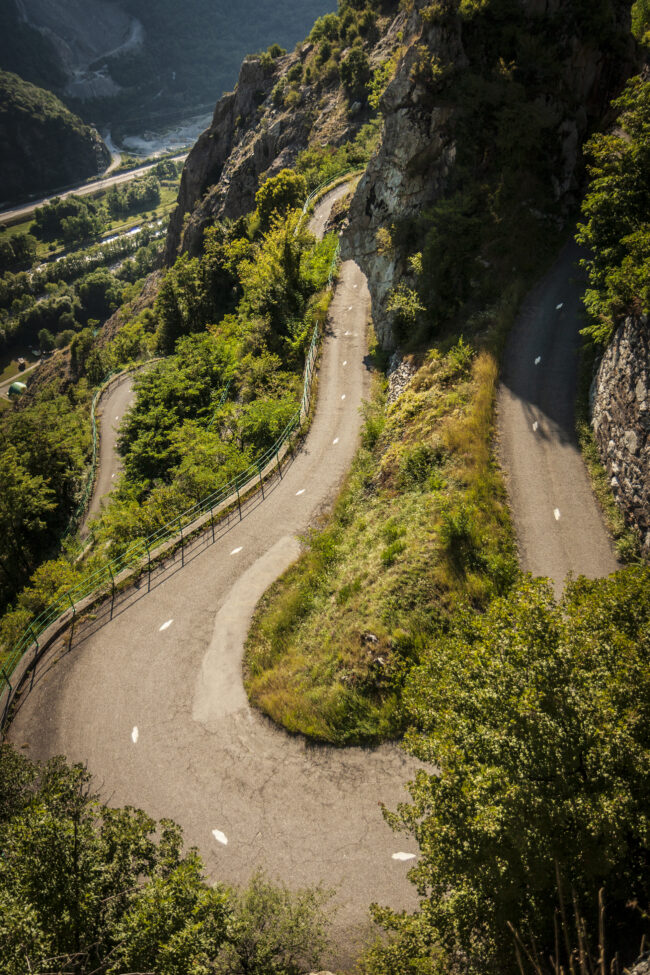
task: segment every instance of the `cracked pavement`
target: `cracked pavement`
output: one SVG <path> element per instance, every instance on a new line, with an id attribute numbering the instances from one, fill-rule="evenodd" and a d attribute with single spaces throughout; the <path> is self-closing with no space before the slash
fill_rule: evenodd
<path id="1" fill-rule="evenodd" d="M 359 409 L 370 379 L 365 348 L 370 299 L 364 277 L 354 261 L 343 264 L 323 344 L 317 408 L 308 437 L 265 494 L 247 504 L 242 521 L 236 518 L 219 530 L 214 544 L 208 531 L 187 547 L 183 567 L 178 553 L 155 573 L 150 591 L 142 581 L 113 606 L 109 603 L 43 657 L 20 701 L 8 736 L 18 746 L 28 745 L 29 755 L 42 760 L 58 753 L 87 764 L 104 799 L 113 805 L 132 804 L 157 818 L 170 817 L 183 826 L 186 843 L 199 847 L 209 880 L 244 884 L 258 866 L 293 887 L 317 883 L 336 888 L 332 954 L 323 961 L 331 967 L 348 966 L 371 933 L 368 906 L 373 900 L 400 910 L 414 907 L 418 899 L 407 877 L 409 864 L 391 859 L 395 851 L 418 851 L 412 838 L 394 835 L 381 816 L 380 801 L 392 808 L 408 797 L 404 786 L 419 765 L 398 747 L 333 749 L 290 736 L 249 707 L 240 679 L 243 643 L 258 596 L 298 557 L 300 537 L 332 504 L 357 448 L 361 424 Z M 345 191 L 345 185 L 329 193 L 317 207 L 316 219 Z M 227 846 L 215 839 L 213 829 L 225 834 Z"/>

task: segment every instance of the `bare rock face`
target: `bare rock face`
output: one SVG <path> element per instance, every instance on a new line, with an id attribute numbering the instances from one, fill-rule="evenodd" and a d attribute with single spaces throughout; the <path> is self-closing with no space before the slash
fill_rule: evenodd
<path id="1" fill-rule="evenodd" d="M 398 284 L 409 284 L 409 270 L 403 255 L 393 248 L 378 248 L 377 232 L 404 218 L 418 216 L 449 192 L 457 159 L 456 120 L 453 98 L 441 85 L 439 93 L 419 82 L 418 62 L 423 58 L 457 72 L 469 63 L 463 41 L 463 22 L 457 15 L 432 23 L 427 20 L 427 0 L 415 0 L 412 14 L 404 33 L 408 45 L 396 75 L 383 96 L 381 107 L 385 120 L 381 145 L 360 182 L 350 210 L 349 226 L 341 244 L 344 258 L 356 258 L 369 280 L 375 330 L 383 348 L 392 352 L 396 346 L 388 304 L 391 293 Z M 613 91 L 626 78 L 626 54 L 603 53 L 592 41 L 578 38 L 567 32 L 558 39 L 558 55 L 562 60 L 562 79 L 557 92 L 543 96 L 560 120 L 554 148 L 553 191 L 556 203 L 570 207 L 577 199 L 581 147 L 590 125 L 603 114 Z M 530 19 L 530 30 L 534 32 L 535 18 L 555 16 L 562 22 L 562 0 L 520 0 L 524 16 Z M 617 2 L 615 31 L 624 38 L 630 8 Z"/>
<path id="2" fill-rule="evenodd" d="M 395 251 L 378 250 L 377 233 L 394 219 L 417 215 L 444 192 L 456 157 L 451 108 L 429 105 L 426 91 L 413 77 L 415 61 L 420 55 L 420 45 L 425 44 L 432 56 L 444 55 L 446 62 L 465 63 L 458 24 L 449 29 L 434 28 L 429 31 L 424 30 L 415 12 L 404 30 L 411 42 L 394 79 L 383 96 L 381 107 L 385 119 L 381 147 L 369 164 L 351 204 L 349 228 L 342 241 L 343 259 L 355 259 L 367 275 L 372 299 L 375 330 L 383 349 L 395 349 L 389 314 L 386 308 L 390 294 L 396 284 L 409 278 L 407 268 Z"/>
<path id="3" fill-rule="evenodd" d="M 279 58 L 271 66 L 265 58 L 250 58 L 243 62 L 236 90 L 224 96 L 217 104 L 211 126 L 199 139 L 186 161 L 177 206 L 170 223 L 165 256 L 168 266 L 181 253 L 195 254 L 200 251 L 205 228 L 218 219 L 238 217 L 254 208 L 254 198 L 262 176 L 273 176 L 283 168 L 292 166 L 302 150 L 314 145 L 337 145 L 352 139 L 368 120 L 368 110 L 356 105 L 349 105 L 338 81 L 323 79 L 301 85 L 289 108 L 273 96 L 274 87 L 285 80 L 292 67 L 306 60 L 314 47 L 306 43 L 299 51 Z M 399 12 L 368 53 L 370 64 L 375 67 L 388 59 L 401 42 L 401 31 L 407 16 Z"/>
<path id="4" fill-rule="evenodd" d="M 170 265 L 181 252 L 195 254 L 200 251 L 205 228 L 220 219 L 238 217 L 254 208 L 254 201 L 261 175 L 273 176 L 282 169 L 293 164 L 299 152 L 307 146 L 329 114 L 341 113 L 340 94 L 336 91 L 324 92 L 316 86 L 302 89 L 300 103 L 290 109 L 274 106 L 271 94 L 276 83 L 301 59 L 301 55 L 290 54 L 279 59 L 271 70 L 257 57 L 243 62 L 236 91 L 226 95 L 218 102 L 210 128 L 201 136 L 189 155 L 183 173 L 177 207 L 171 219 L 164 262 Z M 359 125 L 343 119 L 337 136 L 344 141 Z"/>
<path id="5" fill-rule="evenodd" d="M 650 327 L 648 318 L 644 316 L 639 318 L 630 317 L 619 327 L 602 360 L 593 387 L 592 424 L 601 456 L 610 477 L 612 489 L 628 523 L 639 530 L 645 555 L 650 555 Z"/>

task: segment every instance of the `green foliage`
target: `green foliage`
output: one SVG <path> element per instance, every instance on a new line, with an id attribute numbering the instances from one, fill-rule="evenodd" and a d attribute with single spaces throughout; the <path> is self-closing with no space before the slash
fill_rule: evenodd
<path id="1" fill-rule="evenodd" d="M 39 239 L 44 241 L 60 239 L 68 246 L 81 243 L 99 235 L 106 226 L 105 217 L 96 204 L 89 200 L 72 195 L 64 199 L 56 198 L 49 203 L 37 208 L 34 213 L 34 233 Z"/>
<path id="2" fill-rule="evenodd" d="M 637 922 L 625 906 L 632 899 L 648 903 L 648 776 L 650 725 L 646 685 L 650 627 L 650 588 L 647 568 L 626 569 L 605 580 L 572 582 L 559 606 L 545 581 L 524 580 L 505 600 L 496 600 L 483 617 L 470 612 L 460 616 L 449 635 L 430 643 L 422 663 L 409 677 L 404 700 L 414 727 L 407 745 L 420 760 L 438 766 L 438 774 L 421 773 L 410 788 L 413 801 L 388 816 L 389 822 L 415 834 L 421 854 L 412 876 L 423 897 L 419 914 L 408 920 L 381 910 L 377 916 L 397 934 L 397 946 L 418 943 L 412 957 L 429 957 L 430 945 L 447 960 L 463 956 L 466 971 L 480 973 L 517 971 L 509 924 L 531 936 L 543 958 L 553 949 L 558 872 L 565 898 L 573 892 L 586 923 L 586 938 L 597 939 L 596 892 L 604 885 L 610 930 L 605 934 L 612 953 L 626 942 Z M 387 973 L 403 973 L 396 946 L 380 953 Z M 430 972 L 428 965 L 407 970 Z"/>
<path id="3" fill-rule="evenodd" d="M 367 88 L 372 73 L 367 55 L 362 49 L 354 47 L 340 65 L 340 75 L 343 86 L 349 98 L 365 100 L 367 93 Z"/>
<path id="4" fill-rule="evenodd" d="M 25 583 L 38 564 L 49 551 L 74 507 L 77 488 L 87 460 L 90 444 L 87 391 L 82 383 L 73 399 L 59 394 L 52 388 L 19 411 L 2 414 L 0 421 L 0 504 L 4 509 L 0 534 L 0 608 L 4 609 L 6 604 Z"/>
<path id="5" fill-rule="evenodd" d="M 606 345 L 613 331 L 622 318 L 631 312 L 646 313 L 650 310 L 648 247 L 650 240 L 650 82 L 638 77 L 631 80 L 624 92 L 614 104 L 619 113 L 617 131 L 594 136 L 588 145 L 590 185 L 582 207 L 583 223 L 579 226 L 578 241 L 589 248 L 589 255 L 583 262 L 589 277 L 589 287 L 584 300 L 591 322 L 583 332 L 598 345 Z"/>
<path id="6" fill-rule="evenodd" d="M 307 195 L 306 182 L 303 175 L 285 167 L 275 176 L 266 180 L 258 191 L 255 198 L 256 208 L 262 231 L 268 230 L 273 221 L 286 216 L 288 212 L 300 206 Z"/>
<path id="7" fill-rule="evenodd" d="M 69 766 L 59 757 L 39 767 L 6 745 L 0 745 L 0 952 L 2 975 L 24 975 L 25 971 L 92 973 L 155 972 L 159 975 L 214 975 L 239 972 L 251 975 L 296 975 L 308 964 L 315 966 L 326 944 L 325 892 L 317 888 L 289 892 L 285 887 L 272 885 L 260 872 L 255 874 L 248 888 L 239 892 L 205 882 L 202 863 L 195 849 L 183 853 L 181 828 L 169 820 L 155 821 L 137 808 L 111 809 L 90 791 L 90 775 L 79 765 Z"/>
<path id="8" fill-rule="evenodd" d="M 6 237 L 0 236 L 0 272 L 20 270 L 31 267 L 36 255 L 37 240 L 30 234 L 16 234 Z"/>
<path id="9" fill-rule="evenodd" d="M 161 203 L 161 186 L 157 175 L 149 175 L 143 178 L 129 181 L 125 186 L 113 186 L 106 195 L 106 205 L 110 216 L 114 219 L 124 219 L 127 215 L 154 209 Z M 157 168 L 166 164 L 159 163 Z"/>
<path id="10" fill-rule="evenodd" d="M 632 6 L 632 32 L 637 40 L 647 46 L 648 42 L 647 34 L 650 27 L 650 0 L 635 0 Z"/>

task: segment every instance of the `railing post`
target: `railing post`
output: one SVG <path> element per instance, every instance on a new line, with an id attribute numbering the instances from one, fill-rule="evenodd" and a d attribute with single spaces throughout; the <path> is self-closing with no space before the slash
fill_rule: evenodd
<path id="1" fill-rule="evenodd" d="M 182 566 L 184 566 L 184 539 L 182 523 L 182 519 L 180 517 L 178 520 L 181 540 L 182 560 Z"/>
<path id="2" fill-rule="evenodd" d="M 151 588 L 151 557 L 150 548 L 148 542 L 146 539 L 144 543 L 147 550 L 148 560 L 148 591 L 150 594 Z"/>
<path id="3" fill-rule="evenodd" d="M 213 506 L 211 506 L 210 509 L 211 524 L 212 534 L 212 538 L 213 544 L 215 541 L 215 529 L 213 517 Z"/>
<path id="4" fill-rule="evenodd" d="M 73 611 L 73 619 L 76 618 L 76 610 L 74 602 L 73 602 L 69 592 L 68 591 L 67 596 L 69 601 L 72 609 Z"/>
<path id="5" fill-rule="evenodd" d="M 242 518 L 241 504 L 239 487 L 240 486 L 236 485 L 237 497 L 238 506 L 239 512 L 240 520 L 241 522 Z"/>
<path id="6" fill-rule="evenodd" d="M 29 627 L 32 637 L 36 647 L 35 652 L 36 654 L 40 648 L 39 642 L 32 625 L 30 623 Z"/>
<path id="7" fill-rule="evenodd" d="M 258 462 L 258 471 L 260 484 L 262 495 L 263 500 L 265 499 L 264 486 L 263 480 L 262 477 L 262 470 L 260 465 Z"/>
<path id="8" fill-rule="evenodd" d="M 115 597 L 115 582 L 113 573 L 110 564 L 107 567 L 107 571 L 110 577 L 111 582 L 112 596 L 113 600 Z"/>
<path id="9" fill-rule="evenodd" d="M 3 666 L 2 668 L 0 668 L 3 677 L 7 684 L 9 688 L 9 694 L 11 695 L 13 691 L 13 688 L 8 676 Z"/>
<path id="10" fill-rule="evenodd" d="M 279 447 L 277 451 L 276 449 L 276 456 L 278 471 L 280 477 L 282 480 L 282 472 L 280 460 L 279 455 Z"/>

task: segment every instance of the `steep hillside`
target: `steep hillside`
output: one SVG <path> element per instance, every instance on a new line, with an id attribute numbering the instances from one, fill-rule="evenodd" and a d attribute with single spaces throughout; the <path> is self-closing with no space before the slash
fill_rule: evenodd
<path id="1" fill-rule="evenodd" d="M 86 125 L 63 105 L 52 93 L 37 87 L 8 72 L 0 71 L 0 142 L 12 150 L 3 152 L 0 162 L 0 191 L 3 203 L 19 199 L 28 194 L 45 194 L 59 187 L 78 182 L 102 172 L 110 161 L 110 153 L 95 130 Z"/>
<path id="2" fill-rule="evenodd" d="M 118 136 L 126 131 L 137 134 L 205 112 L 219 94 L 232 86 L 241 60 L 248 52 L 267 47 L 273 41 L 289 47 L 304 36 L 317 16 L 332 8 L 332 0 L 291 0 L 270 4 L 254 0 L 243 0 L 236 7 L 205 0 L 190 0 L 182 6 L 172 0 L 162 0 L 154 4 L 132 0 L 4 0 L 0 23 L 4 29 L 0 38 L 0 67 L 14 71 L 37 83 L 50 85 L 75 111 L 101 126 L 110 126 Z"/>

